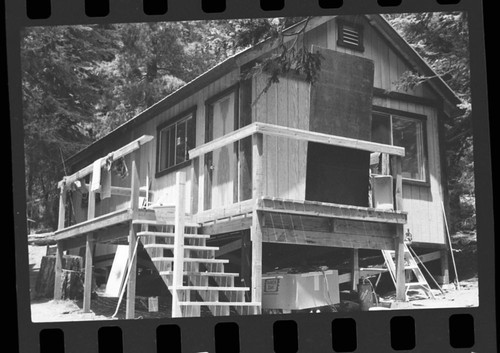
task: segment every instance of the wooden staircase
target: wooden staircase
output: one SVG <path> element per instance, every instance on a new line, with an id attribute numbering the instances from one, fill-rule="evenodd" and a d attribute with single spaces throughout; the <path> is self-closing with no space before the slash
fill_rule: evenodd
<path id="1" fill-rule="evenodd" d="M 408 246 L 404 243 L 404 260 L 406 277 L 407 279 L 405 285 L 405 298 L 409 289 L 419 289 L 423 291 L 430 299 L 435 299 L 434 295 L 428 283 L 420 269 L 415 259 L 410 252 Z M 384 257 L 385 263 L 393 281 L 396 286 L 396 276 L 395 255 L 395 251 L 391 250 L 381 250 Z M 413 273 L 416 281 L 412 281 L 411 273 Z"/>
<path id="2" fill-rule="evenodd" d="M 214 316 L 227 316 L 231 314 L 238 314 L 242 315 L 257 314 L 261 303 L 245 302 L 245 293 L 251 288 L 235 286 L 235 278 L 240 274 L 225 272 L 224 266 L 229 260 L 215 258 L 215 253 L 219 248 L 206 245 L 206 241 L 211 236 L 198 233 L 198 224 L 185 222 L 184 227 L 184 249 L 182 279 L 182 285 L 174 287 L 175 238 L 175 227 L 173 222 L 142 220 L 138 220 L 133 223 L 141 226 L 142 230 L 138 234 L 140 239 L 163 280 L 171 293 L 175 290 L 178 297 L 178 303 L 182 317 L 197 317 L 201 315 L 202 307 L 205 307 L 204 313 L 210 313 Z"/>

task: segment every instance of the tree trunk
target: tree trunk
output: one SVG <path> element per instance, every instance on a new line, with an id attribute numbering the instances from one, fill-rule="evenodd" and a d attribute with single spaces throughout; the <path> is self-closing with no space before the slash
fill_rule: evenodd
<path id="1" fill-rule="evenodd" d="M 82 268 L 83 260 L 80 256 L 64 255 L 62 264 L 63 270 L 61 283 L 62 289 L 62 299 L 81 299 L 83 292 L 83 275 Z M 52 256 L 44 256 L 42 259 L 40 268 L 35 287 L 35 294 L 37 298 L 45 297 L 46 298 L 53 298 L 54 294 L 55 264 L 55 256 L 51 255 Z"/>

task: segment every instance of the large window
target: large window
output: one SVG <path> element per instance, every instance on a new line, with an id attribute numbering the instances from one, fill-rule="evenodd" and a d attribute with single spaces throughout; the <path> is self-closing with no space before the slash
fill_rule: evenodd
<path id="1" fill-rule="evenodd" d="M 173 122 L 168 122 L 158 127 L 158 155 L 157 172 L 160 173 L 167 172 L 173 168 L 184 164 L 189 161 L 188 155 L 188 151 L 195 147 L 195 110 L 191 108 L 191 110 L 172 119 Z"/>
<path id="2" fill-rule="evenodd" d="M 372 141 L 387 144 L 399 146 L 405 148 L 405 155 L 402 160 L 402 175 L 404 179 L 420 181 L 426 182 L 426 164 L 424 139 L 425 131 L 424 119 L 413 118 L 392 114 L 375 112 L 372 116 Z"/>

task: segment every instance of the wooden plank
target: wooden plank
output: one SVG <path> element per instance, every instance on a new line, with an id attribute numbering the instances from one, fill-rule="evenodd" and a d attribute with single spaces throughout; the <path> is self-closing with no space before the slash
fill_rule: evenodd
<path id="1" fill-rule="evenodd" d="M 251 215 L 246 217 L 242 217 L 223 221 L 219 221 L 212 224 L 202 226 L 199 231 L 203 234 L 219 234 L 230 233 L 250 229 L 252 225 L 252 219 Z"/>
<path id="2" fill-rule="evenodd" d="M 115 196 L 130 197 L 131 195 L 131 188 L 127 187 L 117 186 L 111 186 L 111 195 Z M 146 197 L 147 193 L 145 187 L 141 187 L 140 190 L 140 196 L 145 197 Z M 100 194 L 101 193 L 101 189 L 100 188 L 96 190 L 96 193 Z M 149 194 L 150 198 L 153 193 L 150 190 Z M 90 188 L 90 184 L 86 184 L 87 188 Z"/>
<path id="3" fill-rule="evenodd" d="M 235 216 L 245 214 L 251 212 L 253 209 L 255 204 L 254 200 L 250 199 L 222 208 L 204 211 L 197 214 L 193 215 L 193 221 L 196 223 L 202 223 Z"/>
<path id="4" fill-rule="evenodd" d="M 251 125 L 257 125 L 257 131 L 269 136 L 281 136 L 294 139 L 320 143 L 344 147 L 364 150 L 372 152 L 376 152 L 387 153 L 393 155 L 404 156 L 404 148 L 396 146 L 388 145 L 350 138 L 338 136 L 298 129 L 285 127 L 257 122 Z"/>
<path id="5" fill-rule="evenodd" d="M 290 172 L 289 161 L 291 158 L 288 148 L 289 139 L 277 137 L 276 148 L 277 158 L 276 165 L 277 169 L 275 174 L 277 187 L 277 195 L 280 197 L 290 198 L 290 192 L 289 176 Z M 288 111 L 288 107 L 289 87 L 288 82 L 291 81 L 287 78 L 283 78 L 278 85 L 276 85 L 277 96 L 276 105 L 276 124 L 282 126 L 289 126 L 290 122 L 289 121 L 290 114 Z M 282 158 L 285 156 L 290 156 L 287 158 Z"/>
<path id="6" fill-rule="evenodd" d="M 251 238 L 252 248 L 251 293 L 251 298 L 253 302 L 261 303 L 262 299 L 262 239 L 263 213 L 259 212 L 254 208 L 252 219 Z M 264 179 L 262 166 L 263 144 L 263 138 L 262 134 L 255 134 L 252 138 L 252 171 L 253 189 L 252 194 L 254 202 L 260 198 L 263 192 L 263 183 Z M 260 314 L 260 306 L 256 311 Z"/>
<path id="7" fill-rule="evenodd" d="M 198 211 L 199 186 L 199 164 L 200 158 L 198 157 L 192 161 L 191 174 L 191 198 L 190 213 L 195 215 Z"/>
<path id="8" fill-rule="evenodd" d="M 91 299 L 92 283 L 93 259 L 93 246 L 94 246 L 92 233 L 88 233 L 86 238 L 85 259 L 85 270 L 84 287 L 83 308 L 83 312 L 86 313 L 90 312 Z M 88 212 L 87 219 L 91 221 L 95 218 L 95 191 L 91 191 L 89 188 L 88 205 Z M 95 176 L 91 174 L 90 184 L 92 184 L 93 179 Z"/>
<path id="9" fill-rule="evenodd" d="M 220 249 L 215 251 L 215 256 L 218 257 L 234 251 L 240 249 L 242 246 L 242 240 L 240 239 L 235 241 L 234 241 L 224 245 L 219 248 Z"/>
<path id="10" fill-rule="evenodd" d="M 115 160 L 125 156 L 138 149 L 143 145 L 151 141 L 155 137 L 148 135 L 144 135 L 139 138 L 124 146 L 112 152 L 114 161 Z M 74 182 L 92 173 L 93 168 L 93 164 L 89 164 L 88 166 L 84 168 L 69 176 L 65 177 L 58 183 L 58 187 L 66 187 L 70 185 Z M 105 163 L 106 163 L 105 158 L 101 158 L 101 167 L 104 167 Z"/>
<path id="11" fill-rule="evenodd" d="M 283 229 L 264 227 L 262 230 L 262 241 L 266 243 L 281 243 L 303 245 L 327 247 L 357 248 L 368 249 L 375 249 L 394 250 L 394 240 L 390 237 L 377 237 L 358 234 L 335 233 L 307 230 Z"/>
<path id="12" fill-rule="evenodd" d="M 139 207 L 139 195 L 140 181 L 138 171 L 136 158 L 136 154 L 132 152 L 131 159 L 131 185 L 130 208 L 132 212 L 132 217 L 136 218 Z"/>
<path id="13" fill-rule="evenodd" d="M 448 252 L 447 250 L 443 250 L 439 252 L 441 261 L 440 260 L 441 269 L 441 273 L 439 277 L 438 275 L 438 282 L 440 282 L 440 284 L 449 284 L 449 269 Z"/>
<path id="14" fill-rule="evenodd" d="M 360 277 L 359 258 L 359 250 L 355 247 L 352 251 L 352 290 L 356 291 L 359 289 L 357 288 L 359 281 Z"/>
<path id="15" fill-rule="evenodd" d="M 402 224 L 406 223 L 407 215 L 403 212 L 388 211 L 370 208 L 342 205 L 314 202 L 297 202 L 290 200 L 275 199 L 261 198 L 257 204 L 257 208 L 262 211 L 269 212 L 275 212 L 287 214 L 305 215 L 321 217 L 336 218 L 356 220 Z"/>
<path id="16" fill-rule="evenodd" d="M 106 296 L 115 297 L 119 297 L 121 291 L 124 284 L 125 275 L 127 271 L 128 257 L 128 245 L 118 245 L 114 256 L 106 285 L 105 292 Z"/>
<path id="17" fill-rule="evenodd" d="M 78 236 L 104 228 L 131 220 L 133 218 L 130 209 L 122 209 L 117 211 L 100 216 L 66 228 L 60 231 L 56 231 L 54 237 L 56 241 L 66 239 L 73 237 Z"/>
<path id="18" fill-rule="evenodd" d="M 86 238 L 85 257 L 85 265 L 84 286 L 83 309 L 83 313 L 89 313 L 90 311 L 91 300 L 92 284 L 93 256 L 93 249 L 94 243 L 93 238 L 93 234 L 89 233 Z"/>
<path id="19" fill-rule="evenodd" d="M 396 277 L 396 301 L 406 301 L 405 278 L 405 264 L 404 253 L 405 249 L 404 238 L 404 229 L 402 225 L 397 227 L 397 234 L 394 240 L 395 255 Z"/>
<path id="20" fill-rule="evenodd" d="M 57 244 L 56 257 L 55 266 L 54 289 L 54 299 L 59 301 L 62 297 L 62 272 L 63 250 L 63 246 L 61 241 L 58 241 Z"/>
<path id="21" fill-rule="evenodd" d="M 421 262 L 423 262 L 423 263 L 437 260 L 441 258 L 441 251 L 436 251 L 431 253 L 423 254 L 418 256 Z"/>
<path id="22" fill-rule="evenodd" d="M 263 186 L 264 179 L 263 170 L 263 134 L 254 134 L 252 138 L 252 189 L 252 196 L 254 201 L 261 197 L 264 191 Z"/>
<path id="23" fill-rule="evenodd" d="M 136 287 L 137 261 L 137 256 L 135 256 L 135 252 L 136 244 L 138 240 L 136 234 L 135 226 L 130 221 L 129 230 L 129 236 L 128 243 L 129 241 L 128 252 L 128 258 L 129 276 L 127 286 L 126 314 L 126 319 L 135 319 L 135 309 Z"/>
<path id="24" fill-rule="evenodd" d="M 256 124 L 250 124 L 239 129 L 225 134 L 225 135 L 215 139 L 200 146 L 193 149 L 189 150 L 189 158 L 192 159 L 203 155 L 207 153 L 215 150 L 240 140 L 253 134 L 257 131 Z"/>
<path id="25" fill-rule="evenodd" d="M 402 160 L 400 156 L 392 156 L 392 169 L 393 179 L 395 183 L 394 192 L 395 193 L 394 198 L 395 205 L 395 210 L 403 210 L 403 197 L 402 174 Z"/>
<path id="26" fill-rule="evenodd" d="M 63 229 L 65 226 L 66 206 L 67 193 L 65 189 L 66 188 L 60 188 L 59 206 L 58 225 L 58 230 Z"/>
<path id="27" fill-rule="evenodd" d="M 172 317 L 174 318 L 183 316 L 181 310 L 179 303 L 180 299 L 177 289 L 182 286 L 183 282 L 184 252 L 184 237 L 185 215 L 185 202 L 184 198 L 185 188 L 185 172 L 176 172 L 177 199 L 175 213 L 175 226 L 174 249 L 173 251 L 174 255 L 173 264 L 174 268 L 173 272 L 172 299 Z"/>

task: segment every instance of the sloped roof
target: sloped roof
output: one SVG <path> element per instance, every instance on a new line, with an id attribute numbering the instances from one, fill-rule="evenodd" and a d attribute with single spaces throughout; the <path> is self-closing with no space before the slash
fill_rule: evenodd
<path id="1" fill-rule="evenodd" d="M 79 152 L 67 159 L 67 164 L 72 165 L 97 152 L 105 146 L 106 142 L 127 132 L 156 116 L 163 111 L 173 106 L 227 73 L 263 55 L 273 49 L 273 44 L 265 40 L 256 45 L 246 49 L 228 58 L 202 74 L 140 113 Z M 434 77 L 426 82 L 441 96 L 451 109 L 461 102 L 455 93 L 432 69 L 425 61 L 397 32 L 380 14 L 364 15 L 371 25 L 375 27 L 382 36 L 417 70 L 427 76 Z M 307 32 L 329 21 L 338 16 L 318 16 L 309 20 Z M 300 22 L 286 29 L 291 33 L 304 22 Z M 288 36 L 283 40 L 287 41 L 292 39 Z"/>

